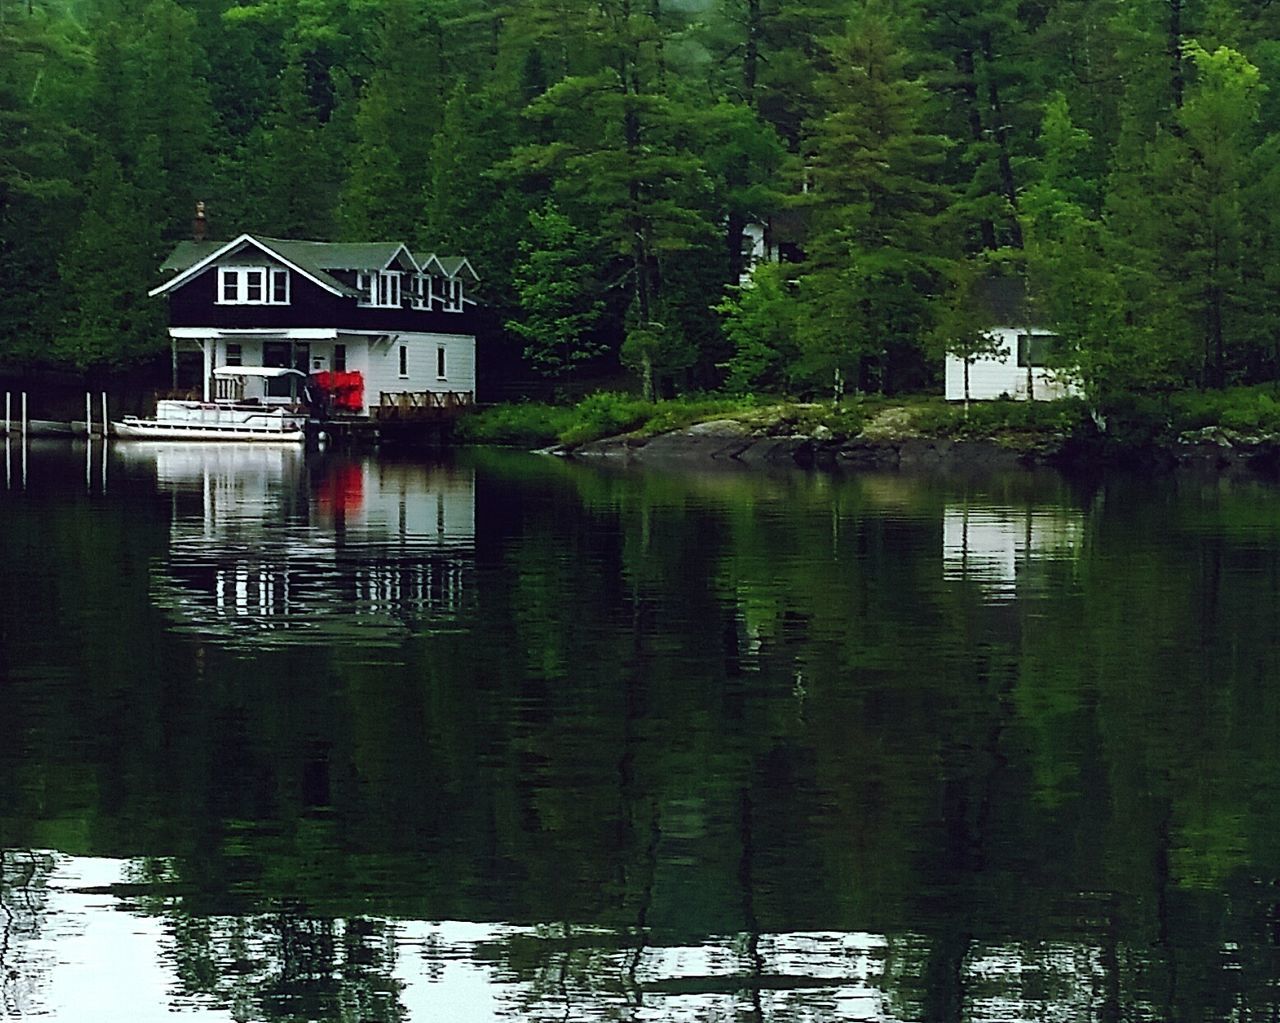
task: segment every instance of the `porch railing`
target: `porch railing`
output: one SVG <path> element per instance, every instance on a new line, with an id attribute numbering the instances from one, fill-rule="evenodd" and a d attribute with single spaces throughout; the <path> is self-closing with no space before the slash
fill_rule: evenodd
<path id="1" fill-rule="evenodd" d="M 474 404 L 474 392 L 434 391 L 416 392 L 380 392 L 379 403 L 375 413 L 377 418 L 383 421 L 432 419 L 454 415 Z"/>

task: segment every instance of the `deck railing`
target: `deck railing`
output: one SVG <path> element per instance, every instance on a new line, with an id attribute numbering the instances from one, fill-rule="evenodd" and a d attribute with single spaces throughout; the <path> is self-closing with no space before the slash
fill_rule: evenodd
<path id="1" fill-rule="evenodd" d="M 433 419 L 455 415 L 474 404 L 474 392 L 432 391 L 418 392 L 380 392 L 379 403 L 375 413 L 377 418 L 384 421 Z"/>

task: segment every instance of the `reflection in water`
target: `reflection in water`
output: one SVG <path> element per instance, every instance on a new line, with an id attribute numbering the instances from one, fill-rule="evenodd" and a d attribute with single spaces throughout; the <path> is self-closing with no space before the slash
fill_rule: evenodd
<path id="1" fill-rule="evenodd" d="M 982 586 L 991 600 L 1010 600 L 1018 593 L 1020 582 L 1024 592 L 1033 569 L 1051 562 L 1069 562 L 1079 556 L 1084 535 L 1084 517 L 1080 511 L 1058 507 L 1040 508 L 947 503 L 943 515 L 943 578 L 949 580 L 971 580 Z"/>
<path id="2" fill-rule="evenodd" d="M 474 474 L 469 470 L 335 458 L 311 467 L 297 448 L 262 445 L 125 445 L 127 458 L 154 463 L 158 485 L 176 497 L 168 551 L 153 576 L 156 603 L 170 611 L 181 628 L 214 639 L 261 643 L 310 643 L 338 639 L 358 645 L 395 642 L 429 624 L 436 628 L 455 619 L 464 605 L 475 537 Z M 198 507 L 180 498 L 198 496 Z"/>
<path id="3" fill-rule="evenodd" d="M 1135 485 L 1119 479 L 1080 490 L 1055 476 L 973 480 L 730 474 L 684 478 L 487 453 L 442 466 L 264 450 L 113 448 L 109 492 L 86 491 L 83 451 L 35 451 L 28 488 L 0 494 L 0 830 L 0 1011 L 65 1019 L 406 1020 L 1132 1020 L 1271 1019 L 1280 1009 L 1273 971 L 1280 934 L 1280 692 L 1280 495 L 1267 487 Z"/>
<path id="4" fill-rule="evenodd" d="M 702 943 L 652 946 L 635 962 L 627 936 L 588 926 L 409 920 L 363 916 L 318 920 L 285 905 L 272 912 L 193 919 L 171 916 L 173 869 L 163 862 L 96 859 L 29 851 L 9 855 L 4 892 L 9 922 L 2 947 L 6 972 L 2 982 L 6 1015 L 125 1020 L 143 1000 L 165 1000 L 186 1019 L 339 1019 L 378 1023 L 407 1020 L 491 1021 L 497 1019 L 610 1021 L 650 1019 L 687 1023 L 724 1019 L 905 1021 L 917 1017 L 890 994 L 897 973 L 919 969 L 929 949 L 918 935 L 887 936 L 862 932 L 761 933 L 757 951 L 749 952 L 745 935 L 710 935 Z M 1086 1018 L 1099 1008 L 1103 950 L 1054 942 L 1028 945 L 980 943 L 967 959 L 958 981 L 973 994 L 973 1019 L 1017 1021 L 1043 1019 L 1043 992 L 1053 992 L 1057 1019 Z M 24 876 L 15 861 L 26 856 L 37 866 L 38 882 Z"/>

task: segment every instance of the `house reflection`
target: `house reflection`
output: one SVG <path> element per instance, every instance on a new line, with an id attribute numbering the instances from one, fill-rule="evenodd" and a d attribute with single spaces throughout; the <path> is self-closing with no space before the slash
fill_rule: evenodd
<path id="1" fill-rule="evenodd" d="M 1067 507 L 1039 506 L 1007 506 L 948 503 L 943 511 L 943 577 L 947 580 L 966 580 L 978 583 L 992 600 L 1012 598 L 1017 590 L 1034 579 L 1034 569 L 1072 562 L 1079 554 L 1084 536 L 1084 517 L 1079 510 Z"/>
<path id="2" fill-rule="evenodd" d="M 294 448 L 259 445 L 156 445 L 129 445 L 128 459 L 154 463 L 157 486 L 173 495 L 169 549 L 152 570 L 152 598 L 173 617 L 177 629 L 254 644 L 329 641 L 360 644 L 396 642 L 421 629 L 448 626 L 465 607 L 475 541 L 475 487 L 473 471 L 441 465 L 340 457 L 312 459 Z"/>

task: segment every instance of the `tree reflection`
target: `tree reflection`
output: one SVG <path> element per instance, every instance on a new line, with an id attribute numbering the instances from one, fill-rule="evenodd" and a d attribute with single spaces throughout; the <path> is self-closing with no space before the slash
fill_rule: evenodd
<path id="1" fill-rule="evenodd" d="M 465 960 L 527 1018 L 625 1019 L 648 1013 L 729 1013 L 755 1021 L 867 1009 L 905 1019 L 1030 1018 L 1054 1005 L 1103 1020 L 1280 1012 L 1271 981 L 1280 857 L 1276 596 L 1280 589 L 1276 494 L 1247 487 L 1172 493 L 1120 481 L 1081 491 L 1055 477 L 914 483 L 904 478 L 702 477 L 614 474 L 501 457 L 449 472 L 318 463 L 259 483 L 278 498 L 260 522 L 228 497 L 226 517 L 177 507 L 192 494 L 125 472 L 104 505 L 33 498 L 0 506 L 0 553 L 18 565 L 31 550 L 48 552 L 20 593 L 0 592 L 11 680 L 0 688 L 0 834 L 7 845 L 136 858 L 122 904 L 165 923 L 181 992 L 234 1007 L 238 1019 L 409 1019 L 405 977 Z M 248 597 L 234 629 L 179 628 L 173 581 L 205 579 L 194 529 L 215 526 L 209 563 L 233 549 L 293 573 L 311 526 L 334 541 L 314 591 L 351 597 L 307 643 L 254 638 L 277 605 Z M 467 541 L 442 550 L 410 536 L 436 481 L 457 496 Z M 487 934 L 459 948 L 403 943 L 415 921 L 485 922 Z M 461 590 L 443 606 L 417 600 L 404 580 L 446 554 Z M 6 935 L 22 930 L 22 856 L 7 853 L 3 893 Z M 75 644 L 49 635 L 35 610 L 53 608 Z M 365 612 L 398 594 L 393 631 Z M 355 494 L 396 496 L 362 521 Z M 1012 572 L 970 572 L 1011 552 Z M 175 570 L 173 538 L 187 538 L 185 572 Z M 365 571 L 389 559 L 406 570 L 395 577 Z"/>

